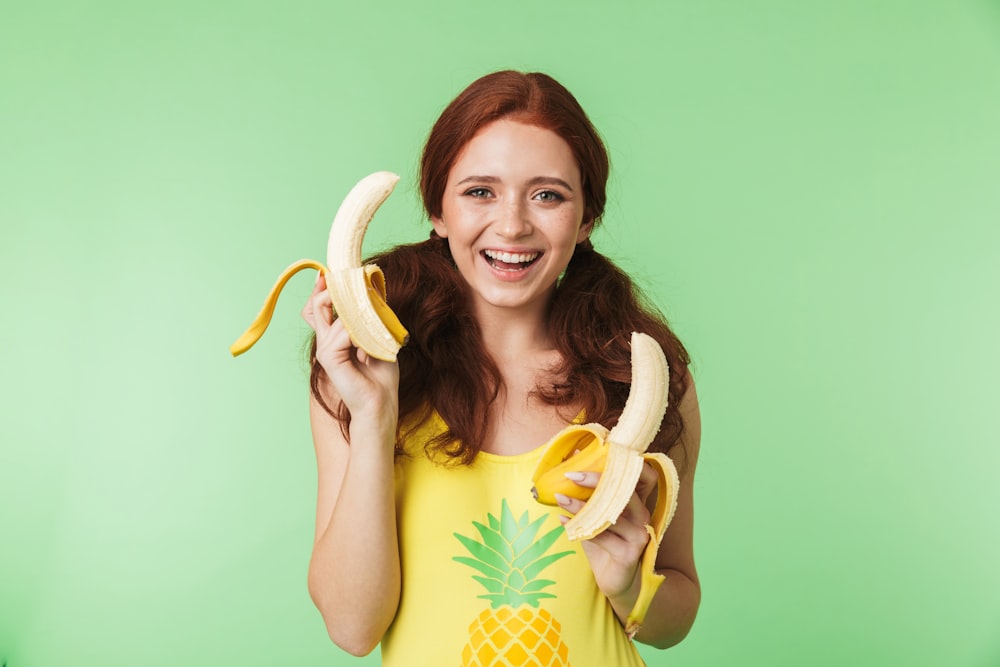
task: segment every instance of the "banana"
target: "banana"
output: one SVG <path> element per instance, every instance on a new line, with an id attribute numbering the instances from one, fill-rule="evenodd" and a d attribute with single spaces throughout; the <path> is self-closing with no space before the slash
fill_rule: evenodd
<path id="1" fill-rule="evenodd" d="M 576 484 L 565 477 L 566 472 L 601 472 L 604 468 L 608 449 L 606 441 L 608 430 L 601 425 L 593 424 L 571 425 L 562 430 L 546 449 L 533 477 L 532 494 L 538 502 L 548 505 L 558 505 L 554 495 L 558 493 L 574 498 L 586 501 L 593 494 L 593 489 Z"/>
<path id="2" fill-rule="evenodd" d="M 656 555 L 666 529 L 676 510 L 679 479 L 674 463 L 663 453 L 645 453 L 657 433 L 667 407 L 669 368 L 660 345 L 650 336 L 633 332 L 631 338 L 632 381 L 628 398 L 616 426 L 609 431 L 599 424 L 570 425 L 554 436 L 547 446 L 533 477 L 533 494 L 540 502 L 555 505 L 555 492 L 586 500 L 585 506 L 564 525 L 569 540 L 590 539 L 612 525 L 622 513 L 634 492 L 645 463 L 649 463 L 656 472 L 658 479 L 656 504 L 647 529 L 650 538 L 642 557 L 640 568 L 641 586 L 638 598 L 626 621 L 626 631 L 631 638 L 638 631 L 656 591 L 665 578 L 655 572 Z M 601 471 L 597 487 L 591 491 L 566 479 L 565 472 Z"/>
<path id="3" fill-rule="evenodd" d="M 354 344 L 371 356 L 384 361 L 395 361 L 398 351 L 408 341 L 408 333 L 386 302 L 385 277 L 376 264 L 361 265 L 361 251 L 364 234 L 377 209 L 391 193 L 400 177 L 390 172 L 376 172 L 364 178 L 348 193 L 331 224 L 327 250 L 328 267 L 315 260 L 304 259 L 294 263 L 284 270 L 268 295 L 262 308 L 251 325 L 230 348 L 231 355 L 237 356 L 248 350 L 260 339 L 270 322 L 279 294 L 292 275 L 307 268 L 315 269 L 324 274 L 335 313 L 342 321 Z"/>

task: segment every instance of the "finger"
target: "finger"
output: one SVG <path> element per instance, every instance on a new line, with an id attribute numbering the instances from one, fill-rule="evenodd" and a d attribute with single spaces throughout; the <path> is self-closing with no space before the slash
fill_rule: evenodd
<path id="1" fill-rule="evenodd" d="M 554 497 L 559 507 L 572 514 L 575 514 L 581 510 L 584 504 L 584 501 L 559 493 L 555 493 Z"/>
<path id="2" fill-rule="evenodd" d="M 581 547 L 591 560 L 597 556 L 599 560 L 606 561 L 607 568 L 618 570 L 618 577 L 622 581 L 616 586 L 620 590 L 626 590 L 634 580 L 646 546 L 646 542 L 629 540 L 612 531 L 606 530 L 592 538 L 582 542 Z M 639 538 L 648 540 L 648 533 L 645 533 L 645 538 Z M 604 558 L 598 555 L 604 553 Z"/>
<path id="3" fill-rule="evenodd" d="M 651 515 L 649 510 L 644 501 L 640 499 L 637 493 L 632 495 L 621 516 L 621 520 L 645 530 L 645 526 L 650 520 Z"/>
<path id="4" fill-rule="evenodd" d="M 329 294 L 325 289 L 316 293 L 310 298 L 309 305 L 312 311 L 313 327 L 317 334 L 328 330 L 334 321 L 332 301 Z"/>
<path id="5" fill-rule="evenodd" d="M 398 376 L 398 363 L 395 361 L 389 361 L 381 360 L 371 355 L 362 348 L 357 347 L 357 359 L 360 364 L 370 371 L 373 376 L 383 377 L 390 380 L 394 376 Z"/>
<path id="6" fill-rule="evenodd" d="M 398 393 L 399 375 L 399 366 L 397 362 L 385 361 L 380 360 L 370 357 L 367 365 L 371 372 L 372 376 L 376 378 L 378 382 L 384 386 L 389 386 L 396 387 Z"/>
<path id="7" fill-rule="evenodd" d="M 319 270 L 315 281 L 313 289 L 302 310 L 301 315 L 306 322 L 315 330 L 315 314 L 316 310 L 314 304 L 314 300 L 320 293 L 325 291 L 326 286 L 324 274 Z"/>
<path id="8" fill-rule="evenodd" d="M 658 475 L 652 466 L 648 462 L 643 465 L 640 476 L 636 488 L 636 494 L 641 501 L 645 503 L 656 488 L 658 484 Z"/>
<path id="9" fill-rule="evenodd" d="M 650 521 L 651 514 L 643 501 L 638 498 L 637 494 L 633 493 L 622 512 L 613 523 L 592 539 L 595 539 L 606 533 L 610 534 L 615 539 L 621 539 L 632 545 L 645 546 L 647 535 L 645 527 Z M 562 494 L 557 493 L 554 497 L 560 508 L 571 514 L 577 514 L 584 506 L 585 501 Z"/>
<path id="10" fill-rule="evenodd" d="M 578 486 L 585 488 L 595 489 L 599 481 L 601 474 L 597 472 L 567 472 L 564 476 Z M 556 493 L 555 498 L 561 507 L 575 514 L 583 507 L 586 501 L 566 495 Z M 623 511 L 623 515 L 627 512 L 633 515 L 642 516 L 644 511 L 648 516 L 648 511 L 641 500 L 634 491 Z"/>
<path id="11" fill-rule="evenodd" d="M 349 338 L 339 319 L 330 320 L 322 315 L 314 316 L 314 329 L 316 333 L 317 356 L 322 351 L 335 351 L 338 356 L 343 356 L 351 348 Z M 313 301 L 313 310 L 319 310 L 324 307 L 319 304 L 320 294 Z M 353 351 L 350 356 L 354 358 Z"/>
<path id="12" fill-rule="evenodd" d="M 631 500 L 617 520 L 603 531 L 591 539 L 616 555 L 631 558 L 640 553 L 648 541 L 648 533 L 645 527 L 649 519 L 649 512 L 634 494 Z"/>
<path id="13" fill-rule="evenodd" d="M 633 563 L 638 561 L 649 539 L 649 534 L 643 526 L 620 525 L 616 523 L 586 541 L 608 552 L 621 561 Z"/>
<path id="14" fill-rule="evenodd" d="M 565 472 L 565 477 L 579 486 L 589 488 L 596 488 L 597 485 L 600 478 L 600 473 L 596 472 Z"/>
<path id="15" fill-rule="evenodd" d="M 354 347 L 349 334 L 342 321 L 338 318 L 328 324 L 324 323 L 321 327 L 325 345 L 330 349 L 339 351 L 342 355 L 350 357 L 352 361 L 356 361 L 356 355 Z M 319 337 L 320 333 L 318 330 L 317 334 Z"/>
<path id="16" fill-rule="evenodd" d="M 645 502 L 649 496 L 656 487 L 658 482 L 658 477 L 656 472 L 649 463 L 645 463 L 642 468 L 635 492 L 641 501 Z M 567 472 L 565 477 L 579 486 L 589 488 L 596 488 L 600 478 L 600 473 L 596 472 Z"/>

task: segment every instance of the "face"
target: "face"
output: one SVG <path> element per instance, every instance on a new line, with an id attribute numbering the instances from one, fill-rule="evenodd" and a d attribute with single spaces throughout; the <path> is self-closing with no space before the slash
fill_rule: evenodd
<path id="1" fill-rule="evenodd" d="M 450 171 L 442 202 L 442 215 L 431 220 L 438 235 L 447 239 L 456 265 L 471 287 L 477 306 L 542 312 L 553 292 L 558 277 L 566 267 L 577 244 L 589 236 L 593 222 L 583 220 L 584 204 L 580 170 L 568 144 L 552 131 L 508 120 L 498 120 L 483 128 L 464 148 Z"/>

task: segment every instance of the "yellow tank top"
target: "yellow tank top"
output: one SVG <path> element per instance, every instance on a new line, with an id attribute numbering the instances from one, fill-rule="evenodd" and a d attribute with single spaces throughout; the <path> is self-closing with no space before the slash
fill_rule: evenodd
<path id="1" fill-rule="evenodd" d="M 536 503 L 531 494 L 531 477 L 544 448 L 513 457 L 480 453 L 472 466 L 449 466 L 429 460 L 422 445 L 445 426 L 436 413 L 403 445 L 406 452 L 396 463 L 396 499 L 403 587 L 398 612 L 381 645 L 383 664 L 390 667 L 517 666 L 614 665 L 624 667 L 645 665 L 633 644 L 627 638 L 608 601 L 598 588 L 580 544 L 568 541 L 558 518 L 559 510 Z"/>

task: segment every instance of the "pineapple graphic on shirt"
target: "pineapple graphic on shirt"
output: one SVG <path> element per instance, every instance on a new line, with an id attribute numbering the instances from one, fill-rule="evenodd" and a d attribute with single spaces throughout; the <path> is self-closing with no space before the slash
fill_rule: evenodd
<path id="1" fill-rule="evenodd" d="M 568 648 L 562 640 L 560 623 L 541 604 L 542 599 L 557 597 L 543 590 L 556 582 L 540 576 L 544 569 L 556 561 L 575 552 L 547 553 L 564 530 L 561 525 L 538 537 L 542 525 L 549 518 L 548 513 L 532 521 L 526 511 L 516 519 L 507 503 L 503 499 L 499 518 L 487 513 L 488 525 L 472 522 L 479 535 L 478 540 L 455 533 L 456 537 L 472 556 L 456 556 L 453 560 L 471 567 L 481 574 L 472 576 L 488 593 L 478 596 L 491 602 L 469 626 L 469 641 L 462 653 L 462 667 L 569 667 Z"/>

